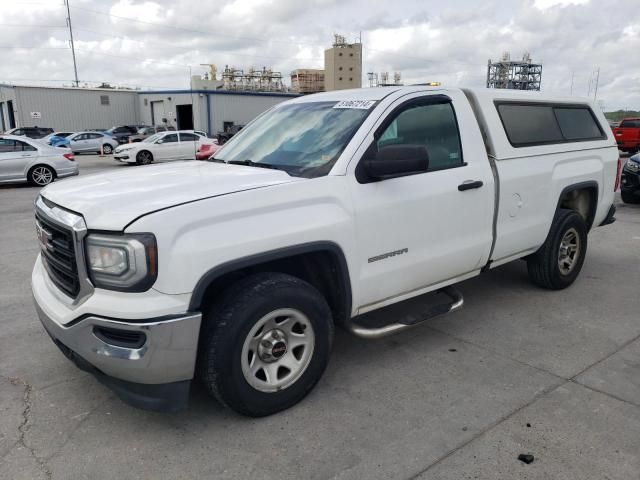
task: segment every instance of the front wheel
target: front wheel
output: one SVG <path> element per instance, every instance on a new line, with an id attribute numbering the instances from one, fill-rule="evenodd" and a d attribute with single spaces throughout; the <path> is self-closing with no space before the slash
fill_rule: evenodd
<path id="1" fill-rule="evenodd" d="M 568 287 L 574 282 L 581 270 L 586 255 L 587 245 L 587 227 L 584 220 L 580 214 L 572 210 L 566 209 L 560 209 L 556 214 L 545 242 L 536 253 L 527 258 L 527 263 L 529 278 L 535 284 L 544 288 L 553 289 L 562 289 Z"/>
<path id="2" fill-rule="evenodd" d="M 102 150 L 105 155 L 108 155 L 112 153 L 113 151 L 113 147 L 109 144 L 105 144 L 102 146 Z"/>
<path id="3" fill-rule="evenodd" d="M 149 164 L 153 162 L 153 157 L 151 153 L 148 151 L 144 150 L 140 152 L 139 152 L 136 157 L 136 163 L 140 165 L 145 165 Z"/>
<path id="4" fill-rule="evenodd" d="M 233 286 L 205 312 L 199 362 L 200 377 L 211 394 L 223 404 L 242 414 L 255 417 L 270 415 L 290 407 L 304 398 L 319 380 L 327 365 L 333 340 L 334 328 L 330 309 L 321 294 L 310 284 L 295 277 L 278 273 L 261 273 L 246 277 Z"/>

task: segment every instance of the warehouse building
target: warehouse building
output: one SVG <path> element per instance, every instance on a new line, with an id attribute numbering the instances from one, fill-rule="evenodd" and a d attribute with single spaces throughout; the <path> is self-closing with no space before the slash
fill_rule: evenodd
<path id="1" fill-rule="evenodd" d="M 129 90 L 59 87 L 20 86 L 0 84 L 0 132 L 11 128 L 33 126 L 49 127 L 59 130 L 107 129 L 114 125 L 138 124 L 137 104 L 138 92 Z"/>
<path id="2" fill-rule="evenodd" d="M 35 126 L 50 127 L 57 131 L 72 130 L 105 129 L 119 125 L 169 125 L 179 129 L 197 129 L 214 135 L 233 125 L 244 125 L 264 111 L 279 103 L 298 95 L 290 93 L 223 90 L 217 82 L 207 82 L 195 77 L 191 89 L 154 91 L 142 91 L 90 88 L 16 86 L 0 84 L 0 133 L 15 127 Z"/>
<path id="3" fill-rule="evenodd" d="M 255 117 L 273 106 L 298 95 L 289 93 L 273 92 L 255 92 L 199 89 L 197 90 L 182 90 L 150 91 L 140 92 L 138 96 L 138 107 L 140 122 L 147 125 L 165 125 L 172 126 L 178 129 L 193 129 L 205 131 L 212 136 L 234 125 L 245 125 Z"/>

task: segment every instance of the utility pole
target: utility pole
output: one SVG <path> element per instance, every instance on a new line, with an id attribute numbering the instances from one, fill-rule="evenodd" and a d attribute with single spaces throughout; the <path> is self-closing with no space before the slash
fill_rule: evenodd
<path id="1" fill-rule="evenodd" d="M 570 92 L 570 96 L 572 96 L 574 81 L 575 71 L 572 71 L 571 81 Z"/>
<path id="2" fill-rule="evenodd" d="M 598 67 L 597 72 L 597 76 L 595 82 L 595 86 L 594 101 L 596 100 L 597 96 L 598 87 L 599 81 L 600 71 L 600 67 Z"/>
<path id="3" fill-rule="evenodd" d="M 75 52 L 74 43 L 70 12 L 69 0 L 65 0 L 65 4 L 67 8 L 68 15 L 66 19 L 70 34 L 70 42 L 72 53 L 74 70 L 75 78 L 75 86 L 78 87 L 79 85 L 78 75 L 77 68 Z"/>

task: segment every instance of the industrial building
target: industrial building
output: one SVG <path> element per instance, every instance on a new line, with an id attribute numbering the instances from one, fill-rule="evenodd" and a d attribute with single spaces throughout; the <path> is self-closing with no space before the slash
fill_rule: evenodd
<path id="1" fill-rule="evenodd" d="M 198 129 L 213 135 L 232 125 L 244 125 L 261 113 L 274 105 L 297 95 L 278 91 L 265 92 L 246 90 L 221 90 L 221 82 L 193 77 L 191 89 L 152 91 L 78 88 L 60 88 L 0 85 L 0 132 L 19 126 L 33 126 L 50 127 L 57 131 L 64 130 L 106 129 L 118 125 L 169 125 L 181 129 Z"/>
<path id="2" fill-rule="evenodd" d="M 347 43 L 344 36 L 336 34 L 332 48 L 325 50 L 324 54 L 325 60 L 325 88 L 327 91 L 353 88 L 361 88 L 362 84 L 362 44 L 358 42 L 356 43 Z"/>
<path id="3" fill-rule="evenodd" d="M 87 88 L 19 86 L 0 84 L 0 132 L 19 126 L 36 126 L 49 127 L 59 130 L 72 130 L 108 128 L 114 125 L 138 124 L 137 101 L 138 91 L 127 90 Z"/>
<path id="4" fill-rule="evenodd" d="M 291 72 L 291 91 L 302 94 L 310 94 L 325 91 L 325 83 L 324 79 L 325 75 L 325 71 L 321 69 L 297 69 Z"/>
<path id="5" fill-rule="evenodd" d="M 533 63 L 529 53 L 525 53 L 521 61 L 511 61 L 509 52 L 504 52 L 500 61 L 496 62 L 488 61 L 487 74 L 487 80 L 486 84 L 487 88 L 510 89 L 539 91 L 541 87 L 542 64 L 537 64 Z"/>

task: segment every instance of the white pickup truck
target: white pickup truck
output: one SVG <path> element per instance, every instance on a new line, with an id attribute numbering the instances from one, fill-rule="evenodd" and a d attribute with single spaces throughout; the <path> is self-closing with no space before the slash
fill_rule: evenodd
<path id="1" fill-rule="evenodd" d="M 220 402 L 246 415 L 263 416 L 285 409 L 301 400 L 318 381 L 327 365 L 336 324 L 359 336 L 373 339 L 411 328 L 428 319 L 460 309 L 463 301 L 454 284 L 515 259 L 526 259 L 531 280 L 538 286 L 553 289 L 568 287 L 577 277 L 584 262 L 589 229 L 614 222 L 614 199 L 619 167 L 617 145 L 602 113 L 586 100 L 500 90 L 449 89 L 414 86 L 337 91 L 301 97 L 278 105 L 256 119 L 206 162 L 188 161 L 75 179 L 46 187 L 35 203 L 36 228 L 41 247 L 32 275 L 32 288 L 41 322 L 60 349 L 80 367 L 93 373 L 127 402 L 147 409 L 172 410 L 186 406 L 191 381 L 197 377 Z M 369 327 L 359 315 L 428 292 L 445 299 L 419 317 L 389 319 L 389 325 Z"/>

